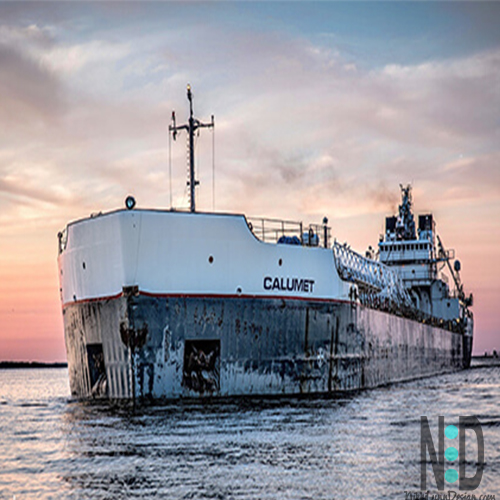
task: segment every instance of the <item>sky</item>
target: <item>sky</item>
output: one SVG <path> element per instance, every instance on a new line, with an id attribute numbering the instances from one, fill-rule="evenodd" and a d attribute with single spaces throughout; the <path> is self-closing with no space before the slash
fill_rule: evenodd
<path id="1" fill-rule="evenodd" d="M 139 208 L 188 208 L 185 137 L 181 135 L 169 150 L 168 127 L 173 108 L 180 123 L 187 117 L 186 83 L 192 84 L 196 116 L 207 122 L 215 114 L 215 133 L 203 129 L 196 143 L 198 208 L 317 223 L 328 216 L 334 237 L 361 252 L 378 242 L 386 217 L 397 211 L 400 184 L 412 183 L 415 213 L 433 212 L 445 246 L 455 249 L 466 291 L 474 293 L 475 354 L 500 347 L 500 2 L 300 2 L 62 3 L 0 2 L 0 360 L 62 361 L 66 359 L 57 274 L 57 234 L 69 221 L 122 207 L 127 194 L 134 194 Z M 212 150 L 215 158 L 215 193 L 212 189 Z"/>

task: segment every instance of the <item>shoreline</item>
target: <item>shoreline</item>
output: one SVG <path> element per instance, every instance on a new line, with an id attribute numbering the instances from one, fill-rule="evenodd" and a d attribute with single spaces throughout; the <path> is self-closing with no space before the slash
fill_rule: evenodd
<path id="1" fill-rule="evenodd" d="M 29 361 L 31 362 L 23 361 L 0 361 L 0 369 L 11 369 L 40 368 L 67 368 L 67 362 L 50 362 L 52 363 L 45 362 Z"/>
<path id="2" fill-rule="evenodd" d="M 471 363 L 471 368 L 487 367 L 496 366 L 500 366 L 500 359 L 498 356 L 484 355 L 480 355 L 476 356 L 472 356 Z"/>
<path id="3" fill-rule="evenodd" d="M 67 362 L 50 362 L 28 361 L 0 361 L 0 369 L 28 369 L 51 368 L 67 368 Z M 488 366 L 493 366 L 500 365 L 500 357 L 477 355 L 473 355 L 472 360 L 471 367 Z"/>

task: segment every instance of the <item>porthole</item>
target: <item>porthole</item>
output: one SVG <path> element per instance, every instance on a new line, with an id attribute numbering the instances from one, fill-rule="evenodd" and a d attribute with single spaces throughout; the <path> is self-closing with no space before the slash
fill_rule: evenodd
<path id="1" fill-rule="evenodd" d="M 283 262 L 281 258 L 280 258 L 278 262 L 278 265 L 281 266 L 282 266 Z"/>
<path id="2" fill-rule="evenodd" d="M 208 261 L 211 265 L 214 261 L 214 258 L 211 254 L 208 259 Z"/>
<path id="3" fill-rule="evenodd" d="M 84 271 L 86 268 L 86 264 L 84 261 L 82 264 Z"/>

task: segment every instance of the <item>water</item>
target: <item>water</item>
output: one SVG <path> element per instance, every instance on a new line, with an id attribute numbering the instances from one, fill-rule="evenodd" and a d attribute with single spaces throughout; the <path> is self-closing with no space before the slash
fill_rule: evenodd
<path id="1" fill-rule="evenodd" d="M 420 415 L 427 415 L 437 447 L 437 416 L 445 415 L 445 425 L 458 423 L 458 416 L 476 415 L 482 424 L 486 463 L 482 481 L 475 494 L 500 495 L 500 367 L 485 367 L 364 392 L 340 399 L 234 400 L 222 403 L 182 403 L 149 407 L 140 411 L 100 404 L 86 404 L 72 401 L 69 394 L 66 369 L 0 370 L 0 499 L 33 499 L 208 498 L 215 499 L 405 499 L 405 492 L 420 490 Z M 429 490 L 437 491 L 430 465 L 427 474 Z M 474 434 L 467 430 L 467 439 L 474 443 Z M 458 492 L 457 483 L 446 487 Z M 466 475 L 474 475 L 474 467 Z"/>

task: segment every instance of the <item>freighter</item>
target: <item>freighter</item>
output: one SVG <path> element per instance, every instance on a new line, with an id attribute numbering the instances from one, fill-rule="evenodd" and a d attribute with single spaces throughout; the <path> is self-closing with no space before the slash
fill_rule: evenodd
<path id="1" fill-rule="evenodd" d="M 181 129 L 188 134 L 190 211 L 138 209 L 132 196 L 127 197 L 125 208 L 71 222 L 59 235 L 59 275 L 71 393 L 78 398 L 130 399 L 136 401 L 204 397 L 322 394 L 362 389 L 463 369 L 470 365 L 473 333 L 472 295 L 466 296 L 460 277 L 460 264 L 444 246 L 436 232 L 433 215 L 419 215 L 417 224 L 412 212 L 411 186 L 401 186 L 402 199 L 397 215 L 386 218 L 386 229 L 377 246 L 361 255 L 332 239 L 326 217 L 319 226 L 272 219 L 251 219 L 239 214 L 196 212 L 195 202 L 194 133 L 201 127 L 214 127 L 214 121 L 203 123 L 193 117 L 192 93 L 188 85 L 189 122 L 179 127 L 174 119 L 169 129 L 174 139 Z"/>

